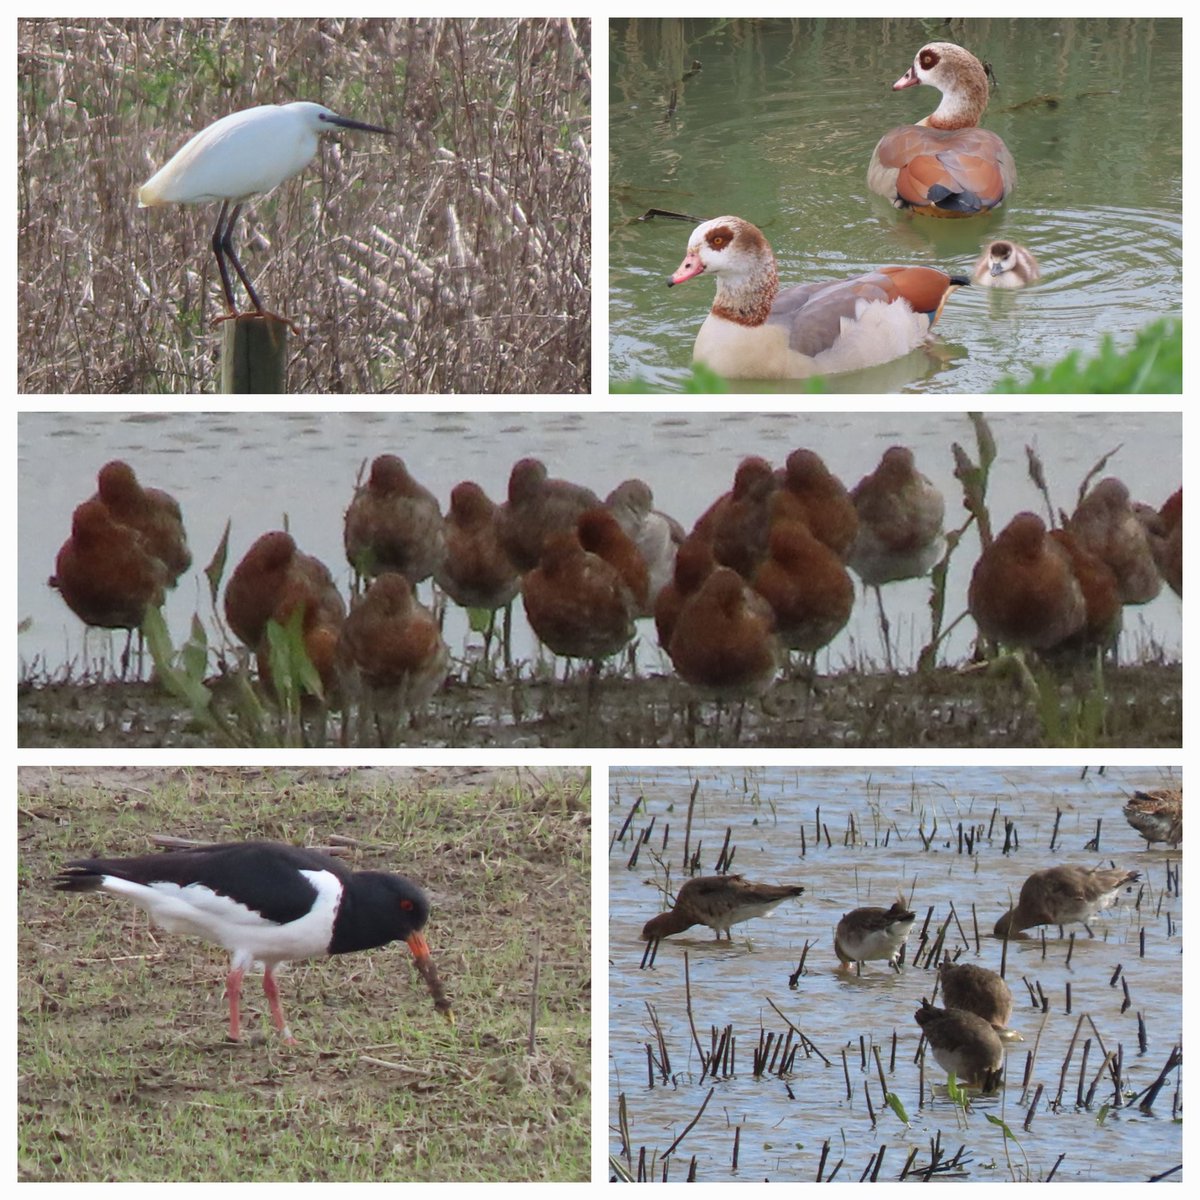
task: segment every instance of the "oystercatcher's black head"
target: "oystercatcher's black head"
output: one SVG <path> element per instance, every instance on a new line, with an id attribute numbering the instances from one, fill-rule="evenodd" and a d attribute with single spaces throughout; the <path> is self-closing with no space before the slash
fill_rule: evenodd
<path id="1" fill-rule="evenodd" d="M 399 940 L 405 941 L 416 959 L 429 959 L 429 948 L 421 932 L 429 919 L 429 901 L 421 889 L 408 878 L 390 873 L 366 871 L 353 873 L 353 886 L 347 888 L 338 913 L 329 952 L 338 954 L 374 948 Z"/>

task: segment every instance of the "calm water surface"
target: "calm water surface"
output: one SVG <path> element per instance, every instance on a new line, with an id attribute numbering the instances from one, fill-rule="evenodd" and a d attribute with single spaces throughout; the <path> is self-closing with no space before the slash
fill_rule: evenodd
<path id="1" fill-rule="evenodd" d="M 1165 770 L 1129 767 L 1081 777 L 1079 768 L 692 769 L 614 768 L 610 775 L 610 1149 L 617 1152 L 617 1096 L 625 1093 L 633 1153 L 665 1150 L 692 1120 L 714 1080 L 703 1079 L 688 1021 L 684 974 L 686 953 L 696 1030 L 707 1053 L 711 1026 L 733 1024 L 737 1039 L 736 1074 L 715 1081 L 716 1091 L 698 1125 L 683 1139 L 671 1163 L 671 1179 L 682 1179 L 694 1154 L 700 1181 L 814 1180 L 823 1142 L 832 1143 L 828 1170 L 844 1157 L 840 1179 L 857 1180 L 875 1150 L 888 1147 L 880 1179 L 895 1179 L 913 1147 L 927 1163 L 930 1139 L 940 1128 L 947 1155 L 966 1144 L 970 1180 L 1009 1180 L 1000 1130 L 984 1114 L 1005 1119 L 1020 1143 L 1009 1148 L 1017 1168 L 1043 1179 L 1065 1151 L 1057 1180 L 1142 1180 L 1182 1162 L 1182 1125 L 1171 1120 L 1175 1075 L 1148 1116 L 1132 1105 L 1096 1118 L 1111 1086 L 1090 1109 L 1074 1106 L 1080 1059 L 1077 1047 L 1059 1111 L 1049 1109 L 1079 1016 L 1090 1016 L 1105 1050 L 1086 1021 L 1083 1035 L 1093 1039 L 1085 1075 L 1090 1082 L 1107 1051 L 1122 1050 L 1128 1079 L 1138 1091 L 1152 1083 L 1182 1034 L 1182 901 L 1166 887 L 1167 868 L 1179 869 L 1178 851 L 1147 848 L 1120 813 L 1127 792 L 1167 782 Z M 932 932 L 956 910 L 969 944 L 961 959 L 998 970 L 1001 944 L 987 935 L 1029 872 L 1065 862 L 1091 866 L 1110 862 L 1142 873 L 1141 884 L 1091 923 L 1094 940 L 1079 926 L 1073 950 L 1050 929 L 1047 940 L 1010 944 L 1006 975 L 1015 996 L 1011 1026 L 1024 1036 L 1008 1053 L 1006 1086 L 998 1097 L 977 1099 L 964 1122 L 945 1096 L 945 1073 L 929 1058 L 922 1103 L 913 1012 L 933 993 L 935 974 L 910 964 L 928 910 Z M 729 828 L 735 869 L 754 881 L 802 883 L 806 894 L 764 918 L 734 927 L 734 941 L 717 944 L 708 928 L 696 927 L 661 943 L 655 965 L 642 971 L 641 926 L 661 908 L 658 884 L 669 867 L 672 891 L 678 886 L 689 797 L 695 780 L 700 783 L 690 838 L 709 874 Z M 900 892 L 918 913 L 907 966 L 897 973 L 882 963 L 865 964 L 861 976 L 836 971 L 832 933 L 841 914 L 858 906 L 889 906 Z M 782 1034 L 787 1027 L 767 1001 L 773 1001 L 831 1063 L 799 1054 L 791 1078 L 753 1078 L 752 1060 L 760 1029 Z M 648 1085 L 645 1043 L 655 1041 L 648 1005 L 657 1016 L 670 1056 L 671 1082 Z M 908 1126 L 882 1105 L 874 1061 L 862 1070 L 859 1040 L 879 1047 L 888 1086 L 907 1110 Z M 632 835 L 612 843 L 639 795 L 647 805 L 630 830 L 654 829 L 631 870 Z M 1044 1083 L 1046 1091 L 1028 1132 L 1022 1082 L 1028 1054 L 1036 1051 L 1029 1091 Z M 957 827 L 989 826 L 997 809 L 993 840 L 980 839 L 973 855 L 958 851 Z M 1003 856 L 1004 817 L 1015 821 L 1021 845 Z M 1031 1006 L 1025 981 L 1049 997 L 1046 1014 Z M 795 991 L 787 986 L 807 943 L 812 944 Z M 741 1127 L 739 1170 L 730 1169 L 736 1127 Z M 1138 1053 L 1138 1014 L 1144 1018 L 1149 1046 Z M 1111 980 L 1120 965 L 1131 1003 L 1124 1013 L 1122 985 Z M 952 950 L 965 944 L 953 923 L 946 943 Z M 869 1087 L 879 1123 L 872 1126 L 863 1086 Z M 852 1095 L 848 1100 L 841 1056 L 846 1047 Z M 1099 852 L 1085 848 L 1102 818 Z M 1050 843 L 1057 809 L 1062 813 L 1054 850 Z M 816 837 L 817 811 L 830 843 Z M 975 944 L 973 913 L 984 936 Z M 846 837 L 852 817 L 858 837 Z"/>
<path id="2" fill-rule="evenodd" d="M 956 440 L 975 456 L 974 430 L 962 414 L 834 413 L 802 414 L 723 413 L 465 414 L 201 413 L 147 414 L 62 413 L 24 414 L 19 418 L 19 616 L 31 622 L 18 638 L 18 663 L 56 671 L 81 651 L 83 627 L 46 583 L 76 506 L 94 492 L 96 471 L 112 457 L 127 458 L 144 484 L 168 488 L 181 503 L 196 565 L 168 598 L 167 615 L 177 645 L 186 637 L 192 614 L 210 615 L 204 567 L 211 559 L 228 519 L 232 521 L 229 571 L 259 534 L 287 523 L 302 549 L 321 558 L 347 588 L 350 574 L 342 549 L 343 517 L 360 464 L 383 452 L 399 453 L 446 507 L 454 484 L 472 477 L 495 499 L 504 499 L 511 464 L 527 454 L 542 457 L 552 474 L 586 484 L 602 497 L 626 477 L 640 476 L 652 484 L 657 504 L 689 528 L 715 497 L 728 488 L 740 458 L 757 453 L 780 465 L 790 450 L 803 444 L 816 450 L 850 487 L 876 466 L 884 450 L 900 440 L 914 448 L 919 467 L 944 491 L 949 521 L 958 521 L 961 507 L 950 448 Z M 988 499 L 998 528 L 1021 509 L 1039 509 L 1039 498 L 1027 476 L 1025 446 L 1042 455 L 1055 504 L 1071 510 L 1082 479 L 1102 455 L 1119 447 L 1105 471 L 1126 478 L 1135 497 L 1158 507 L 1181 482 L 1179 414 L 1141 413 L 1025 413 L 988 416 L 999 448 Z M 1181 655 L 1181 602 L 1166 588 L 1151 605 L 1127 609 L 1121 650 L 1124 660 L 1140 658 L 1157 646 L 1172 661 Z M 899 662 L 911 665 L 928 638 L 928 584 L 912 580 L 883 589 Z M 850 623 L 818 661 L 825 670 L 883 657 L 874 597 L 856 605 Z M 946 616 L 961 612 L 979 543 L 971 532 L 952 561 Z M 966 620 L 952 634 L 945 653 L 952 662 L 968 654 L 974 630 Z M 469 636 L 464 618 L 452 608 L 446 635 L 453 651 L 461 649 Z M 657 650 L 652 623 L 644 623 L 642 663 L 655 666 Z M 528 658 L 536 648 L 521 619 L 515 651 Z M 88 644 L 91 654 L 104 637 L 93 633 Z"/>
<path id="3" fill-rule="evenodd" d="M 1178 20 L 647 20 L 611 22 L 611 168 L 610 327 L 612 379 L 642 378 L 671 391 L 687 376 L 694 337 L 712 301 L 713 285 L 702 278 L 669 291 L 664 284 L 684 255 L 692 224 L 635 220 L 651 206 L 698 216 L 739 215 L 762 227 L 776 254 L 783 284 L 847 277 L 887 263 L 921 263 L 968 274 L 984 242 L 1001 236 L 1027 245 L 1041 261 L 1043 279 L 1017 294 L 982 288 L 961 289 L 948 302 L 934 345 L 881 368 L 828 378 L 833 391 L 987 392 L 1006 374 L 1024 378 L 1030 365 L 1052 363 L 1074 348 L 1090 357 L 1106 332 L 1126 347 L 1150 321 L 1182 311 L 1182 38 Z M 926 86 L 891 92 L 921 46 L 932 39 L 958 42 L 992 65 L 999 84 L 982 123 L 1006 141 L 1018 165 L 1018 188 L 994 214 L 969 220 L 936 220 L 901 214 L 866 189 L 866 168 L 880 135 L 932 113 L 939 94 Z"/>

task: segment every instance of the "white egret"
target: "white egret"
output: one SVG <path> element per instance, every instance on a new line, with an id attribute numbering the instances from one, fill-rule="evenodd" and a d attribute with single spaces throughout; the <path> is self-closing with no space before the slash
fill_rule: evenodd
<path id="1" fill-rule="evenodd" d="M 230 317 L 237 315 L 226 259 L 231 262 L 259 314 L 266 313 L 232 246 L 232 232 L 245 200 L 254 195 L 267 193 L 305 168 L 318 152 L 318 135 L 338 127 L 391 135 L 390 129 L 345 118 L 316 103 L 300 101 L 283 105 L 262 105 L 229 114 L 198 132 L 138 190 L 139 208 L 174 203 L 191 204 L 221 200 L 222 206 L 211 242 L 217 260 Z"/>

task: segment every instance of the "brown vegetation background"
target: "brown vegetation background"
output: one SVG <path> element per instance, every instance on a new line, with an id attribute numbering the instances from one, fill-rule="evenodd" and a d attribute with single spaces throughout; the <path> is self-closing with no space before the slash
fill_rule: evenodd
<path id="1" fill-rule="evenodd" d="M 225 114 L 258 104 L 312 100 L 346 116 L 394 129 L 396 138 L 348 131 L 323 139 L 319 157 L 304 173 L 247 206 L 234 241 L 265 305 L 294 319 L 303 333 L 292 341 L 288 388 L 293 392 L 575 393 L 590 387 L 590 24 L 560 19 L 238 20 L 22 20 L 18 24 L 19 389 L 45 393 L 191 393 L 215 390 L 220 333 L 210 322 L 225 310 L 209 242 L 218 204 L 138 210 L 135 190 L 195 132 Z"/>

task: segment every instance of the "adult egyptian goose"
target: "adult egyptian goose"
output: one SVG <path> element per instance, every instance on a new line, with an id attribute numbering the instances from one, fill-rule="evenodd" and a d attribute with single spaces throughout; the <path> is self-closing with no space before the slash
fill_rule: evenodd
<path id="1" fill-rule="evenodd" d="M 796 379 L 880 365 L 906 355 L 924 341 L 950 293 L 970 280 L 924 266 L 886 266 L 854 278 L 801 285 L 780 291 L 774 255 L 760 229 L 736 216 L 722 216 L 699 225 L 692 234 L 684 260 L 668 282 L 669 287 L 708 272 L 716 278 L 716 297 L 693 348 L 693 359 L 729 379 Z"/>
<path id="2" fill-rule="evenodd" d="M 426 941 L 421 932 L 429 917 L 429 901 L 418 886 L 403 876 L 375 871 L 352 872 L 344 863 L 322 852 L 266 841 L 249 841 L 127 858 L 93 858 L 69 862 L 55 879 L 56 889 L 80 892 L 102 891 L 132 901 L 166 932 L 190 934 L 221 945 L 232 955 L 226 983 L 230 1009 L 230 1040 L 240 1039 L 240 993 L 245 971 L 258 962 L 264 964 L 264 988 L 275 1027 L 286 1042 L 294 1043 L 283 1014 L 274 972 L 279 963 L 377 948 L 398 940 L 405 941 L 434 996 L 436 1007 L 452 1021 L 450 1005 L 441 990 Z"/>
<path id="3" fill-rule="evenodd" d="M 994 241 L 987 244 L 975 265 L 973 275 L 975 283 L 983 286 L 1004 289 L 1015 289 L 1023 287 L 1041 277 L 1037 259 L 1024 246 L 1008 241 Z"/>
<path id="4" fill-rule="evenodd" d="M 732 940 L 731 926 L 761 916 L 768 916 L 784 900 L 802 895 L 803 886 L 758 884 L 747 881 L 742 875 L 700 877 L 689 879 L 679 888 L 673 908 L 647 921 L 642 932 L 643 940 L 651 941 L 678 933 L 697 924 L 703 924 L 714 930 L 718 941 L 723 931 L 727 940 Z"/>
<path id="5" fill-rule="evenodd" d="M 923 84 L 937 88 L 943 95 L 937 110 L 916 124 L 899 126 L 884 135 L 876 146 L 867 175 L 868 187 L 891 201 L 894 206 L 926 215 L 945 217 L 970 217 L 996 208 L 1016 184 L 1016 169 L 1011 153 L 999 135 L 977 127 L 988 101 L 988 80 L 982 63 L 963 48 L 950 43 L 934 42 L 921 48 L 908 72 L 893 84 L 893 91 Z"/>

